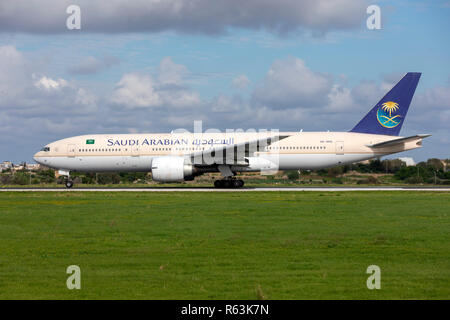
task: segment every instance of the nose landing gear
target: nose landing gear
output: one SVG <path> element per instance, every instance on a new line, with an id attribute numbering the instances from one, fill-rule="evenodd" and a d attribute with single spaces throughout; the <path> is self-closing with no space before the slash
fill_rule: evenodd
<path id="1" fill-rule="evenodd" d="M 70 177 L 70 171 L 66 170 L 58 170 L 58 174 L 65 177 L 65 184 L 66 188 L 72 188 L 74 184 Z"/>
<path id="2" fill-rule="evenodd" d="M 65 181 L 65 184 L 66 188 L 72 188 L 74 183 L 73 182 L 72 180 L 68 179 Z"/>

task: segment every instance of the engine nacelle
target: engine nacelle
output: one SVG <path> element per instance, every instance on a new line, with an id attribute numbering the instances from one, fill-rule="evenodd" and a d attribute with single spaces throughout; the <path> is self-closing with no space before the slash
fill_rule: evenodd
<path id="1" fill-rule="evenodd" d="M 152 179 L 156 181 L 165 182 L 179 182 L 187 180 L 193 180 L 194 167 L 190 164 L 185 164 L 185 158 L 176 156 L 166 156 L 162 157 L 158 157 L 153 159 L 151 168 L 152 174 Z"/>

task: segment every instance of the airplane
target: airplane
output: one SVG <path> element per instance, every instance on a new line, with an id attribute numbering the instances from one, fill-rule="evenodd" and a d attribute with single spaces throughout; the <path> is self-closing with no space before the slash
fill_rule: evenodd
<path id="1" fill-rule="evenodd" d="M 272 131 L 254 132 L 205 132 L 201 133 L 175 132 L 163 134 L 91 134 L 72 137 L 49 143 L 34 155 L 34 160 L 42 165 L 59 170 L 59 174 L 65 176 L 65 184 L 68 189 L 74 185 L 69 172 L 127 172 L 136 171 L 151 172 L 153 181 L 164 182 L 176 182 L 189 181 L 205 173 L 220 172 L 222 178 L 214 181 L 214 186 L 218 188 L 238 188 L 244 186 L 244 181 L 236 178 L 236 174 L 242 172 L 259 172 L 263 174 L 272 173 L 281 170 L 307 170 L 320 169 L 362 161 L 422 147 L 422 140 L 430 135 L 425 133 L 401 138 L 399 134 L 421 75 L 421 73 L 409 72 L 348 132 L 276 132 Z"/>

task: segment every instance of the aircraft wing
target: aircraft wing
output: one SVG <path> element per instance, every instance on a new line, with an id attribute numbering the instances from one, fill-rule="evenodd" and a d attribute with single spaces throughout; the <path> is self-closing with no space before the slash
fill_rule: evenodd
<path id="1" fill-rule="evenodd" d="M 407 137 L 398 138 L 391 140 L 386 141 L 370 145 L 365 145 L 368 147 L 375 148 L 379 148 L 388 147 L 400 144 L 418 139 L 422 139 L 431 136 L 431 134 L 418 134 L 420 135 L 416 135 Z"/>
<path id="2" fill-rule="evenodd" d="M 239 143 L 233 145 L 221 146 L 202 151 L 195 152 L 190 155 L 192 162 L 198 165 L 224 164 L 231 165 L 248 165 L 248 164 L 244 157 L 252 156 L 254 152 L 264 150 L 267 146 L 286 138 L 290 135 L 276 135 L 274 136 L 266 137 L 256 140 Z"/>

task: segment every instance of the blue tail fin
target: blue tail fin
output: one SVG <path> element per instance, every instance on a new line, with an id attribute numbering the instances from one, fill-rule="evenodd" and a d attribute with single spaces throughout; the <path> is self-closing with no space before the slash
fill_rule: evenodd
<path id="1" fill-rule="evenodd" d="M 377 134 L 386 135 L 398 135 L 402 126 L 419 80 L 422 73 L 407 73 L 368 113 L 350 132 Z"/>

